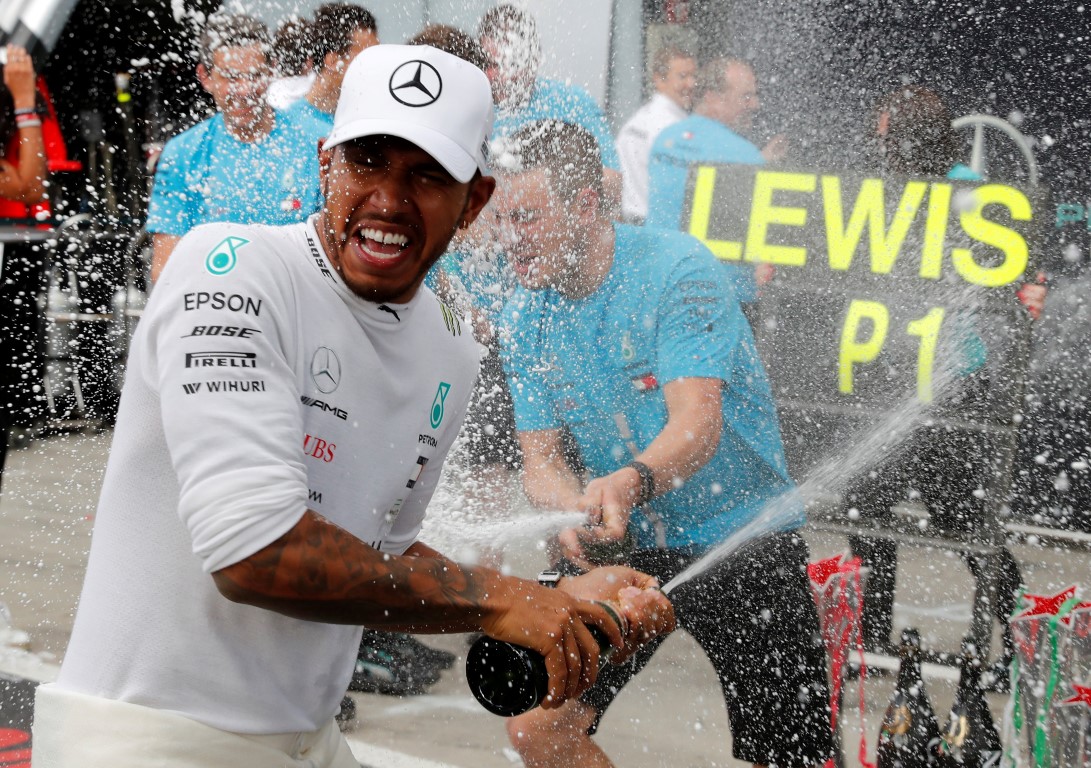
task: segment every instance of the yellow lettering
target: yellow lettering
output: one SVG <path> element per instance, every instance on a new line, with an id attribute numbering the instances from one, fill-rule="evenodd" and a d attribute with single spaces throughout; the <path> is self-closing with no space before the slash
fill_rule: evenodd
<path id="1" fill-rule="evenodd" d="M 927 183 L 912 180 L 907 183 L 888 230 L 886 224 L 884 187 L 882 179 L 865 179 L 862 183 L 848 223 L 844 221 L 840 178 L 832 176 L 824 176 L 822 182 L 830 266 L 836 270 L 848 270 L 861 239 L 865 225 L 869 228 L 869 245 L 872 273 L 889 274 L 927 191 Z"/>
<path id="2" fill-rule="evenodd" d="M 843 212 L 841 182 L 837 176 L 823 176 L 822 187 L 829 260 L 831 269 L 845 271 L 849 269 L 866 224 L 870 219 L 873 229 L 876 221 L 883 222 L 883 185 L 881 179 L 865 179 L 862 183 L 850 218 L 846 226 Z"/>
<path id="3" fill-rule="evenodd" d="M 766 242 L 769 226 L 776 225 L 800 227 L 806 225 L 807 209 L 773 205 L 773 194 L 778 191 L 814 192 L 817 181 L 815 174 L 807 174 L 761 171 L 756 174 L 746 245 L 745 260 L 792 266 L 804 266 L 806 262 L 806 247 L 775 245 Z"/>
<path id="4" fill-rule="evenodd" d="M 704 243 L 717 258 L 738 262 L 742 256 L 742 244 L 738 242 L 709 239 L 708 232 L 716 181 L 717 172 L 715 167 L 703 166 L 697 169 L 692 204 L 692 210 L 689 226 L 689 233 Z"/>
<path id="5" fill-rule="evenodd" d="M 885 305 L 878 302 L 859 300 L 853 300 L 849 307 L 841 337 L 839 360 L 839 388 L 842 393 L 849 394 L 853 393 L 854 364 L 872 362 L 881 351 L 889 326 L 889 313 Z M 872 324 L 871 334 L 865 339 L 858 339 L 859 326 L 864 319 L 870 320 Z"/>
<path id="6" fill-rule="evenodd" d="M 986 287 L 997 287 L 1011 283 L 1026 271 L 1029 255 L 1027 243 L 1020 233 L 983 217 L 983 210 L 987 205 L 995 203 L 1007 207 L 1015 221 L 1029 221 L 1032 217 L 1032 209 L 1029 201 L 1023 193 L 1012 187 L 996 184 L 988 184 L 973 189 L 974 203 L 972 209 L 960 213 L 960 224 L 968 236 L 985 245 L 993 246 L 1004 254 L 1004 261 L 996 267 L 984 267 L 976 262 L 970 249 L 964 248 L 953 248 L 951 254 L 952 262 L 957 272 L 969 283 Z"/>
<path id="7" fill-rule="evenodd" d="M 929 200 L 921 262 L 920 277 L 938 280 L 941 276 L 945 241 L 953 187 L 949 184 L 936 183 L 932 185 Z"/>
<path id="8" fill-rule="evenodd" d="M 907 327 L 908 334 L 920 337 L 920 341 L 918 353 L 917 388 L 918 398 L 924 402 L 931 402 L 933 398 L 933 374 L 936 348 L 940 329 L 946 311 L 939 306 L 930 310 L 926 316 L 920 319 L 909 323 Z"/>

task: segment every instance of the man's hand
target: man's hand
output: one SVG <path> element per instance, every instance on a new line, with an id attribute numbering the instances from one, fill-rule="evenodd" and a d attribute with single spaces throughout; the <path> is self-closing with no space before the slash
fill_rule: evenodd
<path id="1" fill-rule="evenodd" d="M 786 134 L 777 134 L 770 139 L 762 149 L 761 153 L 766 162 L 772 164 L 776 164 L 784 160 L 790 148 L 790 142 Z"/>
<path id="2" fill-rule="evenodd" d="M 36 76 L 31 59 L 24 47 L 8 44 L 6 48 L 6 63 L 4 67 L 3 80 L 11 95 L 15 109 L 30 109 L 36 107 Z"/>
<path id="3" fill-rule="evenodd" d="M 659 589 L 659 584 L 654 577 L 623 566 L 596 568 L 580 576 L 562 579 L 557 588 L 584 599 L 610 601 L 618 606 L 628 625 L 623 647 L 616 647 L 610 662 L 622 663 L 641 647 L 655 638 L 668 634 L 675 629 L 676 623 L 673 607 L 668 598 Z"/>
<path id="4" fill-rule="evenodd" d="M 540 653 L 544 658 L 549 677 L 548 695 L 542 703 L 544 709 L 555 708 L 589 688 L 597 676 L 600 653 L 599 646 L 587 625 L 595 625 L 615 648 L 625 647 L 620 629 L 604 608 L 597 603 L 575 598 L 565 590 L 551 589 L 521 579 L 504 579 L 509 591 L 502 601 L 507 608 L 483 619 L 480 627 L 488 636 L 522 646 Z"/>
<path id="5" fill-rule="evenodd" d="M 582 495 L 575 502 L 575 509 L 587 514 L 587 525 L 563 530 L 558 536 L 558 541 L 565 557 L 587 570 L 594 565 L 585 552 L 584 545 L 604 544 L 621 541 L 625 536 L 632 508 L 640 489 L 640 476 L 634 469 L 626 467 L 607 475 L 593 480 L 587 484 Z"/>
<path id="6" fill-rule="evenodd" d="M 1044 284 L 1046 279 L 1044 273 L 1040 272 L 1036 274 L 1036 283 L 1024 283 L 1017 292 L 1017 297 L 1033 320 L 1038 320 L 1042 314 L 1047 294 L 1047 288 Z"/>

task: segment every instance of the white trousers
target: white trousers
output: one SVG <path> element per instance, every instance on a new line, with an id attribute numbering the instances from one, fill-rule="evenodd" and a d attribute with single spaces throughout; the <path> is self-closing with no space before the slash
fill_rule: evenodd
<path id="1" fill-rule="evenodd" d="M 62 690 L 49 683 L 37 688 L 34 713 L 32 768 L 146 768 L 151 765 L 169 768 L 359 768 L 359 763 L 353 756 L 335 721 L 315 732 L 262 735 L 240 734 L 220 730 L 172 712 Z"/>

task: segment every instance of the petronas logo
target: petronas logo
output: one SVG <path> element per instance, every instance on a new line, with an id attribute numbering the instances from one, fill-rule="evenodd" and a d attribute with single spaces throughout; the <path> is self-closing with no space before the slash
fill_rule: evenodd
<path id="1" fill-rule="evenodd" d="M 228 236 L 210 251 L 206 259 L 206 268 L 212 275 L 223 275 L 233 271 L 238 261 L 237 250 L 250 242 L 246 239 L 235 236 Z"/>
<path id="2" fill-rule="evenodd" d="M 430 416 L 430 424 L 433 429 L 437 429 L 440 425 L 444 416 L 444 402 L 451 388 L 450 384 L 440 381 L 431 409 Z"/>
<path id="3" fill-rule="evenodd" d="M 459 314 L 450 308 L 445 304 L 441 302 L 440 307 L 446 327 L 453 336 L 457 336 L 461 335 L 461 323 Z"/>

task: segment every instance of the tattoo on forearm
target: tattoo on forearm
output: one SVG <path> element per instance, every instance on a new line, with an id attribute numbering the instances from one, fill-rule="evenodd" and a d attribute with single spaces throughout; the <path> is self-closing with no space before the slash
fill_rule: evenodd
<path id="1" fill-rule="evenodd" d="M 412 623 L 419 617 L 434 620 L 442 616 L 453 618 L 474 614 L 486 596 L 486 586 L 474 571 L 440 557 L 393 556 L 375 550 L 333 523 L 309 512 L 300 523 L 279 540 L 243 561 L 218 572 L 218 580 L 229 582 L 241 592 L 266 596 L 270 604 L 298 603 L 301 607 L 310 604 L 319 613 L 323 604 L 340 604 L 339 618 L 345 603 L 358 603 L 362 614 L 370 608 L 389 615 L 392 623 Z"/>

